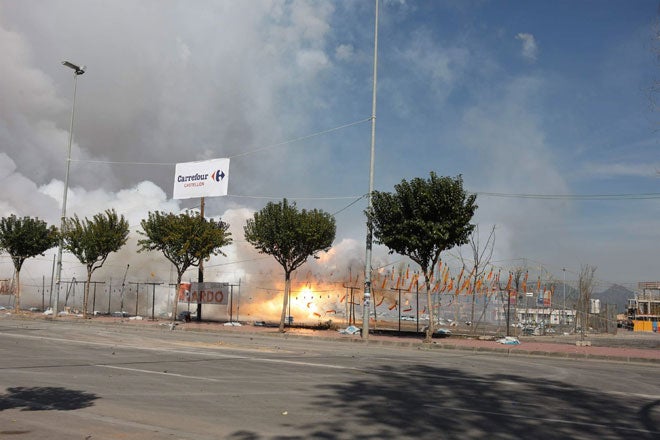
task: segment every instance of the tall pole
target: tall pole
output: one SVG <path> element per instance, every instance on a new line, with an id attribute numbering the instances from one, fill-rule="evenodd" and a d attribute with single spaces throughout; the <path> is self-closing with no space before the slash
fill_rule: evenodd
<path id="1" fill-rule="evenodd" d="M 204 272 L 203 259 L 200 259 L 198 270 L 198 283 L 204 283 Z M 201 322 L 202 318 L 202 306 L 201 302 L 198 297 L 196 322 Z M 203 222 L 205 214 L 205 201 L 204 197 L 201 197 L 200 202 L 200 216 Z"/>
<path id="2" fill-rule="evenodd" d="M 240 303 L 241 285 L 241 278 L 239 278 L 238 289 L 237 314 L 237 322 L 240 322 Z"/>
<path id="3" fill-rule="evenodd" d="M 376 103 L 377 93 L 377 59 L 378 37 L 378 17 L 379 1 L 375 0 L 374 50 L 373 77 L 372 100 L 371 131 L 371 145 L 369 186 L 368 201 L 368 212 L 372 207 L 372 194 L 374 190 L 374 174 L 375 152 Z M 365 278 L 363 308 L 363 326 L 361 335 L 363 339 L 368 339 L 369 333 L 369 309 L 371 298 L 371 270 L 373 231 L 373 226 L 370 220 L 367 220 L 366 259 L 365 260 Z"/>
<path id="4" fill-rule="evenodd" d="M 416 331 L 418 334 L 419 330 L 419 288 L 418 279 L 415 280 L 416 294 Z M 429 321 L 433 319 L 433 317 L 432 313 L 433 307 L 430 305 L 428 305 L 429 313 Z"/>
<path id="5" fill-rule="evenodd" d="M 507 290 L 506 295 L 507 293 L 507 307 L 506 322 L 507 328 L 506 332 L 506 336 L 510 336 L 510 323 L 511 297 L 511 290 Z"/>
<path id="6" fill-rule="evenodd" d="M 563 268 L 563 279 L 564 277 L 563 284 L 563 307 L 562 312 L 563 320 L 562 324 L 565 325 L 566 323 L 566 270 L 567 269 Z"/>
<path id="7" fill-rule="evenodd" d="M 233 322 L 233 284 L 230 284 L 230 298 L 229 305 L 230 319 L 230 323 Z"/>
<path id="8" fill-rule="evenodd" d="M 62 64 L 73 69 L 74 82 L 72 108 L 67 153 L 66 169 L 61 212 L 61 223 L 60 232 L 64 231 L 65 225 L 68 187 L 70 168 L 72 143 L 75 112 L 75 107 L 77 87 L 77 77 L 84 73 L 84 69 L 66 61 Z M 62 236 L 60 234 L 57 258 L 57 266 L 56 277 L 57 291 L 56 298 L 52 307 L 54 318 L 58 313 L 58 306 L 60 293 L 61 281 L 63 242 Z"/>
<path id="9" fill-rule="evenodd" d="M 111 315 L 111 298 L 112 290 L 111 277 L 109 281 L 108 296 L 108 307 L 107 312 L 110 317 Z"/>
<path id="10" fill-rule="evenodd" d="M 53 290 L 54 276 L 56 260 L 56 256 L 55 253 L 53 256 L 53 260 L 51 274 L 50 285 L 49 296 L 49 300 L 48 304 L 52 307 Z"/>

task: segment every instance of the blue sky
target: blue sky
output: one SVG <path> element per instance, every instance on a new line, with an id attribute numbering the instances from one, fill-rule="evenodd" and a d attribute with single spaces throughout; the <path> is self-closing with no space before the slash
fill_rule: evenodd
<path id="1" fill-rule="evenodd" d="M 229 196 L 207 201 L 207 214 L 229 219 L 239 242 L 243 220 L 268 201 L 289 197 L 303 207 L 317 207 L 338 215 L 337 268 L 364 260 L 364 199 L 346 207 L 368 191 L 374 12 L 374 1 L 112 1 L 0 1 L 0 45 L 4 59 L 0 71 L 0 171 L 5 189 L 0 196 L 0 214 L 33 215 L 58 223 L 72 92 L 72 76 L 60 63 L 65 59 L 89 66 L 78 85 L 69 214 L 90 215 L 111 206 L 126 214 L 134 228 L 150 209 L 177 210 L 195 206 L 195 201 L 172 201 L 173 163 L 232 156 Z M 582 264 L 594 265 L 604 286 L 613 281 L 632 287 L 638 281 L 659 279 L 660 158 L 657 129 L 660 118 L 648 91 L 660 77 L 657 61 L 658 2 L 654 1 L 384 1 L 380 2 L 375 188 L 389 192 L 403 178 L 462 174 L 468 190 L 479 193 L 476 221 L 483 232 L 496 225 L 495 265 L 505 270 L 521 263 L 560 279 L 564 266 L 574 279 Z M 655 198 L 639 200 L 631 198 L 573 200 L 571 196 L 650 194 Z M 238 242 L 228 257 L 230 263 L 248 255 Z M 399 261 L 377 248 L 377 265 Z M 520 197 L 524 195 L 561 195 L 555 199 Z M 455 261 L 459 250 L 452 250 L 445 259 Z M 10 268 L 2 259 L 1 272 Z"/>

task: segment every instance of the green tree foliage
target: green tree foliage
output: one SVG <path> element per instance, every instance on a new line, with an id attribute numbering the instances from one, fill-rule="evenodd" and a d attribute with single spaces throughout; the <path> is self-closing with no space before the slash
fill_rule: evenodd
<path id="1" fill-rule="evenodd" d="M 0 219 L 0 249 L 6 252 L 11 256 L 16 272 L 16 283 L 17 287 L 15 305 L 15 311 L 19 312 L 20 306 L 20 271 L 26 259 L 41 255 L 47 250 L 57 245 L 59 239 L 59 235 L 56 227 L 47 225 L 45 221 L 40 220 L 36 218 L 27 217 L 19 218 L 12 214 L 11 216 Z"/>
<path id="2" fill-rule="evenodd" d="M 139 252 L 148 251 L 161 251 L 164 255 L 175 267 L 177 271 L 177 286 L 173 303 L 173 312 L 172 319 L 176 320 L 179 288 L 184 273 L 190 266 L 199 266 L 200 262 L 207 259 L 212 255 L 220 255 L 227 256 L 219 249 L 232 243 L 231 234 L 228 230 L 229 224 L 211 219 L 206 219 L 198 213 L 185 212 L 177 215 L 172 213 L 156 212 L 149 212 L 148 218 L 141 221 L 142 231 L 137 231 L 146 238 L 138 240 Z"/>
<path id="3" fill-rule="evenodd" d="M 91 220 L 87 218 L 80 220 L 77 215 L 65 220 L 65 228 L 62 234 L 65 249 L 77 257 L 80 262 L 86 266 L 87 272 L 87 281 L 84 292 L 83 307 L 83 318 L 87 317 L 89 293 L 92 274 L 96 269 L 101 268 L 110 253 L 118 251 L 127 241 L 130 226 L 123 216 L 119 216 L 113 209 L 95 215 Z"/>
<path id="4" fill-rule="evenodd" d="M 252 219 L 248 219 L 244 227 L 245 239 L 260 252 L 273 256 L 278 263 L 283 267 L 285 275 L 285 289 L 279 330 L 283 332 L 290 288 L 291 273 L 305 262 L 311 256 L 318 259 L 317 252 L 329 250 L 335 237 L 336 231 L 335 219 L 331 215 L 320 210 L 298 210 L 295 203 L 289 204 L 286 198 L 282 202 L 277 203 L 270 202 L 261 210 L 255 213 Z"/>
<path id="5" fill-rule="evenodd" d="M 419 265 L 425 278 L 428 306 L 432 305 L 430 281 L 431 274 L 440 257 L 441 252 L 466 243 L 475 225 L 470 223 L 476 209 L 476 195 L 467 193 L 463 188 L 462 177 L 440 177 L 431 171 L 429 179 L 415 178 L 410 181 L 403 180 L 396 185 L 394 193 L 374 191 L 372 195 L 372 209 L 367 212 L 367 217 L 373 228 L 375 241 L 388 247 L 391 253 L 395 252 L 409 257 Z M 429 324 L 425 340 L 430 341 L 434 330 L 433 311 L 429 310 Z"/>

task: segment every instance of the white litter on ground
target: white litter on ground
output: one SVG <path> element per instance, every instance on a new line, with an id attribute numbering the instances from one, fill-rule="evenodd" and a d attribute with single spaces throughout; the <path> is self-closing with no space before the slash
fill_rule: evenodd
<path id="1" fill-rule="evenodd" d="M 345 329 L 341 329 L 337 331 L 342 334 L 346 334 L 353 335 L 361 333 L 361 329 L 357 328 L 359 327 L 352 326 L 350 326 Z"/>
<path id="2" fill-rule="evenodd" d="M 520 344 L 520 341 L 515 337 L 508 336 L 503 338 L 496 340 L 496 342 L 507 345 L 516 345 Z"/>

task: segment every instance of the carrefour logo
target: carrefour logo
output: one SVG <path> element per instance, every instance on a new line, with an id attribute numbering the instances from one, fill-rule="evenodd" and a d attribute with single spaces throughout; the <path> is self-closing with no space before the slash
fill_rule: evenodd
<path id="1" fill-rule="evenodd" d="M 196 186 L 203 186 L 203 183 L 199 181 L 208 180 L 209 174 L 202 174 L 196 173 L 189 175 L 177 175 L 177 181 L 182 183 L 185 182 L 197 182 Z M 217 182 L 221 182 L 226 175 L 220 168 L 212 173 L 210 175 L 211 179 Z"/>
<path id="2" fill-rule="evenodd" d="M 211 174 L 211 178 L 217 182 L 219 182 L 224 179 L 225 175 L 225 173 L 221 170 L 219 169 L 217 170 Z"/>
<path id="3" fill-rule="evenodd" d="M 208 174 L 204 174 L 194 173 L 196 174 L 186 175 L 178 175 L 177 178 L 177 182 L 191 182 L 205 180 L 208 178 Z"/>

